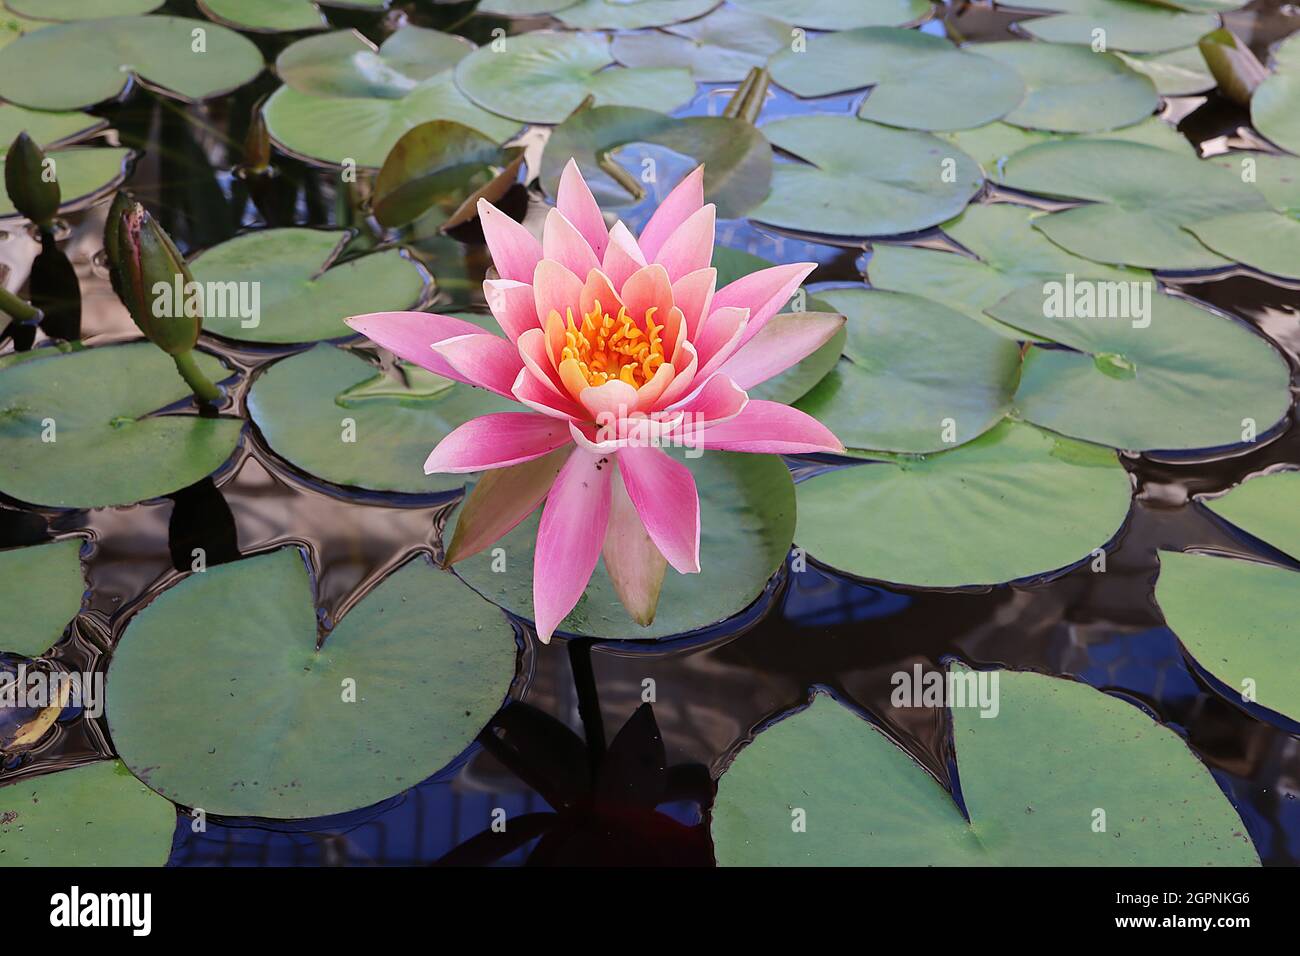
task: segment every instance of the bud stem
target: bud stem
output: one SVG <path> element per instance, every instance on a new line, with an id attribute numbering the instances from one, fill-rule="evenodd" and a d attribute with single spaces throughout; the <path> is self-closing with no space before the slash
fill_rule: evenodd
<path id="1" fill-rule="evenodd" d="M 8 290 L 0 286 L 0 311 L 21 322 L 25 322 L 38 318 L 41 314 L 39 310 Z"/>
<path id="2" fill-rule="evenodd" d="M 199 402 L 205 404 L 214 405 L 220 400 L 220 393 L 216 386 L 205 377 L 198 367 L 192 350 L 172 355 L 176 367 L 178 372 L 190 388 Z"/>

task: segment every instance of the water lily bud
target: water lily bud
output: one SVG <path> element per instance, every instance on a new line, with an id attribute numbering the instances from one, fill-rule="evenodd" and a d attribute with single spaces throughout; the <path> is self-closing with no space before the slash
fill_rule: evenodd
<path id="1" fill-rule="evenodd" d="M 140 204 L 133 203 L 120 213 L 116 224 L 106 228 L 106 238 L 114 241 L 108 257 L 118 275 L 117 292 L 143 334 L 153 343 L 173 356 L 190 351 L 196 343 L 203 320 L 186 288 L 193 280 L 185 260 L 165 232 Z"/>
<path id="2" fill-rule="evenodd" d="M 43 228 L 47 228 L 57 213 L 60 203 L 60 190 L 56 177 L 47 174 L 44 151 L 24 132 L 20 132 L 11 145 L 5 157 L 5 184 L 7 193 L 12 204 L 22 215 Z"/>
<path id="3" fill-rule="evenodd" d="M 120 278 L 116 259 L 118 248 L 118 233 L 123 214 L 131 209 L 134 204 L 132 197 L 124 190 L 119 190 L 115 195 L 106 218 L 103 241 L 104 256 L 109 270 L 109 277 L 113 289 L 121 298 Z"/>

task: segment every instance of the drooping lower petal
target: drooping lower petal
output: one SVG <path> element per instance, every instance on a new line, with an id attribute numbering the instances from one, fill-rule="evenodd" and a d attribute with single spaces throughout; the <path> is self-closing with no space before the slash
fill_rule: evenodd
<path id="1" fill-rule="evenodd" d="M 605 539 L 610 508 L 612 461 L 576 447 L 555 479 L 543 509 L 535 551 L 533 591 L 534 615 L 539 639 L 547 644 L 559 624 L 580 599 L 595 568 Z"/>
<path id="2" fill-rule="evenodd" d="M 690 469 L 658 448 L 641 445 L 629 445 L 618 452 L 618 466 L 629 496 L 650 538 L 669 563 L 681 574 L 699 572 L 700 508 L 695 482 Z"/>
<path id="3" fill-rule="evenodd" d="M 436 343 L 431 347 L 433 352 L 444 360 L 450 368 L 460 375 L 462 380 L 510 398 L 513 384 L 523 364 L 516 346 L 505 339 L 491 334 L 459 335 Z"/>
<path id="4" fill-rule="evenodd" d="M 556 197 L 556 206 L 587 241 L 598 260 L 603 256 L 609 237 L 600 209 L 575 160 L 570 158 L 561 175 Z"/>
<path id="5" fill-rule="evenodd" d="M 803 281 L 816 267 L 816 263 L 793 263 L 760 270 L 736 280 L 716 292 L 712 306 L 714 310 L 724 307 L 741 307 L 750 309 L 749 324 L 740 344 L 745 344 L 787 303 Z"/>
<path id="6" fill-rule="evenodd" d="M 845 451 L 842 443 L 820 422 L 803 412 L 780 403 L 762 400 L 750 400 L 738 415 L 724 422 L 686 432 L 688 444 L 705 449 L 740 452 L 778 454 L 839 453 Z"/>
<path id="7" fill-rule="evenodd" d="M 476 205 L 483 234 L 497 272 L 501 279 L 530 282 L 536 264 L 542 257 L 542 245 L 525 227 L 484 199 L 480 199 Z"/>
<path id="8" fill-rule="evenodd" d="M 424 467 L 425 473 L 467 473 L 509 466 L 540 457 L 571 441 L 566 422 L 558 419 L 528 412 L 504 412 L 480 416 L 462 424 L 442 439 L 427 459 Z"/>
<path id="9" fill-rule="evenodd" d="M 353 316 L 345 320 L 347 325 L 393 353 L 399 358 L 456 381 L 475 384 L 430 348 L 434 343 L 464 335 L 482 335 L 494 338 L 489 332 L 469 322 L 454 317 L 422 312 L 382 312 Z"/>
<path id="10" fill-rule="evenodd" d="M 788 369 L 824 345 L 844 326 L 845 317 L 825 312 L 775 315 L 758 333 L 737 349 L 717 370 L 731 377 L 740 388 L 749 389 Z"/>
<path id="11" fill-rule="evenodd" d="M 664 243 L 687 219 L 704 205 L 703 178 L 704 166 L 697 167 L 678 183 L 656 210 L 642 231 L 638 243 L 648 260 L 653 261 Z"/>
<path id="12" fill-rule="evenodd" d="M 606 569 L 619 599 L 632 618 L 640 625 L 647 626 L 653 622 L 668 562 L 650 538 L 626 490 L 621 474 L 616 469 L 611 478 L 611 504 L 608 526 L 602 552 Z"/>
<path id="13" fill-rule="evenodd" d="M 539 506 L 545 498 L 561 468 L 572 452 L 566 446 L 562 446 L 538 458 L 485 472 L 473 486 L 459 510 L 452 539 L 447 549 L 443 564 L 450 566 L 475 554 L 490 546 L 512 530 Z"/>
<path id="14" fill-rule="evenodd" d="M 652 259 L 665 267 L 671 280 L 675 281 L 692 272 L 708 267 L 713 254 L 716 220 L 716 206 L 711 203 L 703 206 L 684 221 L 664 242 Z"/>

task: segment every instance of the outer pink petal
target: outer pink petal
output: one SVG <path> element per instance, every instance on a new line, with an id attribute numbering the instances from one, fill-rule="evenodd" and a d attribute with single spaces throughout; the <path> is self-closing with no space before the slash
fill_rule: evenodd
<path id="1" fill-rule="evenodd" d="M 542 503 L 570 452 L 566 445 L 538 458 L 518 464 L 488 471 L 475 483 L 458 512 L 454 533 L 445 555 L 444 564 L 450 566 L 490 546 L 514 528 Z"/>
<path id="2" fill-rule="evenodd" d="M 749 389 L 784 371 L 814 352 L 832 338 L 845 324 L 844 316 L 818 313 L 797 314 L 780 314 L 771 319 L 757 334 L 738 350 L 719 367 L 719 373 L 729 375 L 741 388 Z"/>
<path id="3" fill-rule="evenodd" d="M 672 411 L 680 410 L 687 413 L 686 429 L 697 429 L 732 419 L 741 413 L 749 400 L 746 392 L 740 388 L 725 375 L 715 374 L 687 398 L 670 407 Z"/>
<path id="4" fill-rule="evenodd" d="M 737 350 L 747 328 L 749 319 L 748 310 L 736 307 L 714 308 L 694 341 L 700 357 L 701 375 L 706 375 L 715 370 Z"/>
<path id="5" fill-rule="evenodd" d="M 616 289 L 621 287 L 634 272 L 647 264 L 646 258 L 639 247 L 636 240 L 624 224 L 620 220 L 610 229 L 609 242 L 603 257 L 602 268 Z"/>
<path id="6" fill-rule="evenodd" d="M 546 416 L 566 421 L 584 421 L 589 418 L 588 413 L 578 403 L 563 395 L 558 395 L 537 379 L 529 369 L 523 367 L 512 385 L 511 395 L 514 399 Z"/>
<path id="7" fill-rule="evenodd" d="M 711 203 L 700 208 L 686 220 L 666 239 L 652 260 L 664 266 L 673 281 L 709 265 L 713 255 L 716 218 L 716 206 Z"/>
<path id="8" fill-rule="evenodd" d="M 640 249 L 651 262 L 672 233 L 703 206 L 703 166 L 701 165 L 688 174 L 670 193 L 658 207 L 642 231 L 639 240 Z"/>
<path id="9" fill-rule="evenodd" d="M 535 266 L 542 257 L 542 246 L 532 234 L 522 225 L 484 199 L 479 199 L 477 208 L 483 233 L 498 274 L 503 279 L 525 282 L 531 281 Z"/>
<path id="10" fill-rule="evenodd" d="M 650 538 L 669 563 L 680 573 L 699 573 L 700 507 L 695 482 L 689 468 L 657 448 L 630 444 L 618 452 L 618 464 L 628 493 Z"/>
<path id="11" fill-rule="evenodd" d="M 456 428 L 437 445 L 426 461 L 424 468 L 426 474 L 439 473 L 467 473 L 509 466 L 540 457 L 571 441 L 566 422 L 545 416 L 526 412 L 505 412 L 484 415 L 464 423 Z"/>
<path id="12" fill-rule="evenodd" d="M 667 565 L 666 560 L 649 537 L 626 490 L 622 477 L 616 470 L 611 479 L 612 487 L 611 509 L 602 553 L 606 570 L 621 602 L 632 618 L 639 624 L 646 626 L 653 622 Z"/>
<path id="13" fill-rule="evenodd" d="M 672 284 L 672 293 L 675 305 L 680 308 L 683 314 L 688 339 L 694 342 L 702 320 L 709 313 L 716 286 L 717 270 L 710 267 L 697 270 L 679 278 Z"/>
<path id="14" fill-rule="evenodd" d="M 540 327 L 541 323 L 537 313 L 533 288 L 529 283 L 513 280 L 497 279 L 484 281 L 483 290 L 487 304 L 502 330 L 511 341 L 515 341 L 526 330 Z"/>
<path id="15" fill-rule="evenodd" d="M 750 320 L 741 345 L 748 341 L 785 305 L 802 282 L 816 267 L 816 263 L 794 263 L 764 269 L 741 278 L 717 291 L 713 303 L 713 310 L 726 306 L 745 307 L 750 309 Z"/>
<path id="16" fill-rule="evenodd" d="M 459 382 L 470 382 L 465 376 L 453 368 L 429 347 L 436 342 L 455 337 L 475 334 L 495 337 L 485 330 L 467 321 L 449 316 L 419 312 L 381 312 L 353 316 L 345 320 L 346 324 L 378 345 L 391 351 L 399 358 Z"/>
<path id="17" fill-rule="evenodd" d="M 432 347 L 433 351 L 467 382 L 495 392 L 506 397 L 513 397 L 511 390 L 515 380 L 524 364 L 515 345 L 499 336 L 478 334 L 458 336 L 435 343 Z"/>
<path id="18" fill-rule="evenodd" d="M 560 210 L 552 208 L 548 213 L 544 224 L 542 246 L 544 258 L 558 261 L 579 277 L 586 277 L 591 270 L 599 267 L 600 263 L 587 241 L 574 225 L 568 220 Z"/>
<path id="19" fill-rule="evenodd" d="M 598 259 L 602 257 L 608 244 L 609 234 L 599 207 L 590 190 L 575 160 L 571 158 L 562 173 L 557 191 L 556 206 L 584 237 Z"/>
<path id="20" fill-rule="evenodd" d="M 557 311 L 562 321 L 566 319 L 569 311 L 573 309 L 575 322 L 581 322 L 581 316 L 577 314 L 583 283 L 568 267 L 553 259 L 547 257 L 537 264 L 532 278 L 536 312 L 543 327 L 551 311 Z"/>
<path id="21" fill-rule="evenodd" d="M 822 452 L 838 453 L 845 451 L 842 443 L 820 422 L 803 412 L 780 403 L 762 400 L 750 400 L 738 415 L 725 422 L 708 426 L 701 431 L 692 433 L 690 444 L 708 449 L 742 452 L 780 454 L 800 454 Z"/>
<path id="22" fill-rule="evenodd" d="M 598 560 L 605 537 L 611 500 L 610 477 L 614 469 L 612 461 L 576 447 L 554 482 L 542 513 L 535 552 L 533 595 L 535 621 L 539 639 L 547 644 L 560 623 L 582 596 Z"/>

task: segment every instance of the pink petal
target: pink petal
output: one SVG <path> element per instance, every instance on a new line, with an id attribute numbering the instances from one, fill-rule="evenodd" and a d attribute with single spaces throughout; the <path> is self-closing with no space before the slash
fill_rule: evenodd
<path id="1" fill-rule="evenodd" d="M 586 420 L 588 416 L 586 410 L 569 397 L 557 394 L 539 381 L 527 368 L 522 368 L 511 387 L 511 397 L 523 404 L 546 416 L 563 420 Z"/>
<path id="2" fill-rule="evenodd" d="M 553 311 L 558 313 L 562 321 L 566 321 L 572 310 L 575 322 L 581 323 L 581 316 L 577 314 L 583 283 L 569 268 L 554 259 L 546 258 L 538 262 L 532 277 L 536 314 L 544 325 Z"/>
<path id="3" fill-rule="evenodd" d="M 680 308 L 684 316 L 687 338 L 694 343 L 702 319 L 709 313 L 716 286 L 717 270 L 711 267 L 697 270 L 681 277 L 672 284 L 672 294 L 675 305 Z"/>
<path id="4" fill-rule="evenodd" d="M 600 263 L 587 241 L 572 223 L 557 209 L 552 208 L 548 213 L 544 224 L 542 246 L 544 258 L 558 261 L 578 277 L 586 277 L 592 269 L 598 268 Z"/>
<path id="5" fill-rule="evenodd" d="M 424 467 L 425 473 L 466 473 L 504 467 L 538 458 L 571 441 L 565 422 L 550 417 L 524 412 L 505 412 L 485 415 L 463 423 L 440 441 L 428 458 Z"/>
<path id="6" fill-rule="evenodd" d="M 687 413 L 687 426 L 696 429 L 735 418 L 742 412 L 748 401 L 747 393 L 741 389 L 725 375 L 715 374 L 691 395 L 667 409 L 673 411 L 681 410 Z"/>
<path id="7" fill-rule="evenodd" d="M 707 449 L 741 452 L 779 454 L 801 454 L 821 452 L 839 453 L 845 451 L 842 443 L 820 422 L 803 412 L 780 403 L 762 400 L 750 400 L 738 415 L 725 422 L 707 426 L 703 430 L 691 433 L 690 445 Z"/>
<path id="8" fill-rule="evenodd" d="M 701 364 L 701 375 L 707 375 L 719 368 L 739 347 L 749 320 L 748 310 L 735 307 L 714 308 L 705 321 L 695 341 Z"/>
<path id="9" fill-rule="evenodd" d="M 540 505 L 549 491 L 559 471 L 571 453 L 567 447 L 561 447 L 539 458 L 486 472 L 473 486 L 459 510 L 452 539 L 443 562 L 445 566 L 450 566 L 489 547 L 514 528 Z"/>
<path id="10" fill-rule="evenodd" d="M 620 292 L 623 301 L 633 319 L 644 328 L 644 316 L 654 308 L 654 319 L 657 325 L 664 324 L 667 313 L 673 306 L 671 282 L 664 267 L 658 264 L 650 264 L 634 272 L 623 285 Z"/>
<path id="11" fill-rule="evenodd" d="M 470 335 L 466 334 L 437 342 L 432 347 L 433 351 L 447 363 L 466 382 L 512 398 L 511 388 L 523 364 L 516 346 L 505 339 L 491 334 Z"/>
<path id="12" fill-rule="evenodd" d="M 678 411 L 671 413 L 660 413 L 654 418 L 642 415 L 623 420 L 614 425 L 599 427 L 588 422 L 569 421 L 569 427 L 571 438 L 577 446 L 599 455 L 611 455 L 630 445 L 661 447 L 671 441 L 686 417 L 686 413 Z"/>
<path id="13" fill-rule="evenodd" d="M 614 426 L 634 410 L 637 402 L 637 392 L 636 388 L 621 380 L 614 379 L 596 387 L 589 386 L 581 391 L 580 400 L 598 426 Z"/>
<path id="14" fill-rule="evenodd" d="M 556 197 L 556 207 L 587 241 L 596 257 L 602 257 L 609 240 L 609 234 L 599 207 L 590 190 L 575 160 L 570 158 L 561 176 Z"/>
<path id="15" fill-rule="evenodd" d="M 679 350 L 680 356 L 685 358 L 684 366 L 678 369 L 672 381 L 654 404 L 654 408 L 664 408 L 669 406 L 688 395 L 695 379 L 698 367 L 698 356 L 695 346 L 688 341 L 684 341 Z M 678 368 L 675 361 L 674 368 Z"/>
<path id="16" fill-rule="evenodd" d="M 749 324 L 740 344 L 745 344 L 786 304 L 802 282 L 816 267 L 816 263 L 795 263 L 767 268 L 743 277 L 717 291 L 712 306 L 714 310 L 723 307 L 743 307 L 751 309 Z"/>
<path id="17" fill-rule="evenodd" d="M 672 233 L 703 206 L 703 165 L 697 167 L 676 186 L 658 207 L 642 231 L 639 240 L 640 248 L 648 260 L 653 261 L 661 248 Z"/>
<path id="18" fill-rule="evenodd" d="M 537 381 L 551 389 L 558 396 L 569 398 L 568 393 L 563 389 L 548 353 L 545 333 L 540 329 L 530 329 L 521 335 L 516 344 L 525 367 Z"/>
<path id="19" fill-rule="evenodd" d="M 621 602 L 632 618 L 645 627 L 653 622 L 667 565 L 666 560 L 651 540 L 626 490 L 622 477 L 616 470 L 611 479 L 612 491 L 610 515 L 602 553 L 606 570 Z"/>
<path id="20" fill-rule="evenodd" d="M 456 381 L 473 383 L 430 349 L 431 345 L 440 341 L 464 335 L 486 335 L 495 339 L 489 332 L 467 321 L 449 316 L 419 312 L 382 312 L 353 316 L 345 320 L 346 324 L 378 345 L 392 352 L 399 358 Z"/>
<path id="21" fill-rule="evenodd" d="M 628 278 L 638 269 L 645 266 L 647 262 L 635 239 L 625 225 L 620 220 L 611 229 L 609 235 L 609 243 L 605 251 L 601 268 L 610 279 L 616 289 L 621 288 Z"/>
<path id="22" fill-rule="evenodd" d="M 611 461 L 576 447 L 554 482 L 544 507 L 538 532 L 535 553 L 533 593 L 534 615 L 539 639 L 547 644 L 559 624 L 580 599 L 595 568 L 606 534 L 611 498 L 610 476 L 614 469 Z"/>
<path id="23" fill-rule="evenodd" d="M 664 266 L 673 282 L 695 271 L 708 267 L 713 254 L 716 219 L 716 206 L 711 203 L 700 208 L 666 239 L 652 260 Z"/>
<path id="24" fill-rule="evenodd" d="M 487 304 L 502 330 L 511 341 L 515 341 L 526 329 L 539 328 L 541 324 L 537 313 L 533 288 L 529 283 L 513 280 L 497 279 L 484 281 L 483 290 Z"/>
<path id="25" fill-rule="evenodd" d="M 609 277 L 598 268 L 588 274 L 582 288 L 579 302 L 582 315 L 590 314 L 598 302 L 603 314 L 616 316 L 623 305 L 623 301 L 616 291 Z"/>
<path id="26" fill-rule="evenodd" d="M 542 246 L 532 234 L 522 225 L 484 199 L 479 199 L 477 206 L 481 227 L 498 275 L 503 279 L 525 282 L 531 281 L 535 266 L 542 257 Z"/>
<path id="27" fill-rule="evenodd" d="M 669 563 L 680 573 L 699 573 L 700 519 L 700 505 L 693 475 L 688 467 L 657 448 L 637 445 L 629 445 L 618 452 L 618 465 L 628 493 L 650 538 Z"/>
<path id="28" fill-rule="evenodd" d="M 741 388 L 749 389 L 786 370 L 814 352 L 831 339 L 845 324 L 844 316 L 822 313 L 805 313 L 801 314 L 777 314 L 752 338 L 719 367 L 719 372 L 730 376 Z"/>

